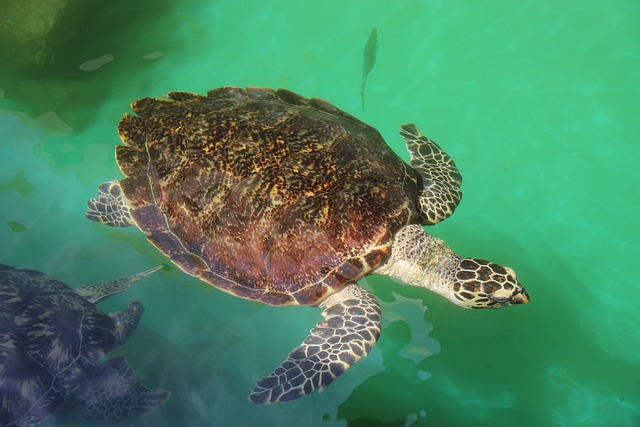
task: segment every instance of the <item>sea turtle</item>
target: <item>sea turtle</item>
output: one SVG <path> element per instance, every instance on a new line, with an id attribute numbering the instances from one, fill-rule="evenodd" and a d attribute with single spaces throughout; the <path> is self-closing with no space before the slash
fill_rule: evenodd
<path id="1" fill-rule="evenodd" d="M 461 177 L 451 158 L 410 123 L 400 127 L 411 156 L 410 167 L 393 152 L 376 130 L 320 98 L 308 99 L 285 89 L 222 87 L 203 95 L 171 91 L 166 99 L 144 98 L 131 104 L 136 116 L 125 114 L 118 127 L 124 145 L 116 146 L 117 163 L 126 178 L 100 184 L 98 196 L 88 202 L 87 218 L 113 226 L 137 225 L 154 245 L 185 272 L 233 295 L 274 305 L 310 305 L 324 308 L 324 319 L 272 374 L 258 381 L 249 399 L 258 403 L 288 401 L 329 385 L 336 377 L 369 352 L 380 334 L 380 307 L 372 293 L 355 283 L 367 274 L 379 273 L 438 292 L 459 306 L 470 308 L 496 307 L 525 303 L 530 299 L 511 269 L 483 260 L 459 257 L 441 241 L 426 234 L 421 226 L 435 224 L 451 215 L 461 199 Z"/>
<path id="2" fill-rule="evenodd" d="M 107 297 L 126 290 L 141 278 L 153 272 L 156 268 L 116 280 L 88 285 L 73 289 L 44 273 L 0 264 L 0 426 L 35 426 L 53 414 L 57 422 L 80 421 L 117 422 L 130 416 L 148 413 L 164 403 L 169 396 L 168 391 L 150 390 L 144 387 L 128 365 L 124 356 L 101 360 L 106 353 L 125 341 L 137 326 L 143 311 L 142 303 L 133 300 L 124 311 L 107 314 L 99 310 L 94 304 Z"/>

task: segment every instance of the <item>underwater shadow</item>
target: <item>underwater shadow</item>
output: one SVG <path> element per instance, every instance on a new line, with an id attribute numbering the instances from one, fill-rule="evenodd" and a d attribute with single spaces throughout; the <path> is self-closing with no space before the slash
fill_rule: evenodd
<path id="1" fill-rule="evenodd" d="M 175 7 L 184 7 L 168 0 L 162 1 L 143 0 L 136 2 L 98 2 L 87 7 L 60 0 L 60 8 L 65 8 L 51 30 L 46 32 L 36 40 L 23 40 L 26 36 L 19 31 L 25 26 L 37 31 L 40 17 L 37 12 L 40 7 L 37 1 L 30 1 L 21 7 L 34 7 L 34 14 L 22 13 L 10 19 L 20 19 L 25 22 L 13 22 L 14 33 L 6 26 L 0 33 L 0 54 L 3 60 L 3 66 L 0 70 L 0 86 L 5 89 L 4 100 L 13 102 L 19 110 L 35 118 L 53 110 L 61 121 L 79 133 L 94 122 L 100 111 L 100 106 L 115 93 L 127 93 L 130 87 L 138 81 L 136 74 L 146 72 L 162 54 L 159 49 L 181 54 L 175 34 L 165 29 L 176 21 Z M 32 52 L 24 55 L 17 55 L 15 50 Z M 20 43 L 26 44 L 20 49 Z"/>

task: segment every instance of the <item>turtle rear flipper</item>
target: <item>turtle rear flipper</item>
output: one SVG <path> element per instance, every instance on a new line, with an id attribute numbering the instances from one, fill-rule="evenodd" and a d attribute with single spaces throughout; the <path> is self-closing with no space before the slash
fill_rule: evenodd
<path id="1" fill-rule="evenodd" d="M 255 403 L 273 403 L 294 400 L 317 389 L 321 390 L 332 383 L 334 379 L 367 354 L 378 339 L 380 332 L 381 320 L 379 303 L 371 293 L 355 284 L 351 284 L 339 292 L 331 295 L 320 306 L 326 309 L 322 313 L 325 319 L 316 326 L 302 344 L 292 352 L 284 362 L 270 375 L 260 380 L 249 397 Z"/>
<path id="2" fill-rule="evenodd" d="M 460 202 L 462 195 L 460 188 L 462 181 L 461 175 L 451 157 L 434 142 L 422 135 L 419 129 L 414 124 L 403 124 L 400 133 L 404 138 L 411 157 L 411 166 L 421 177 L 421 185 L 419 189 L 418 202 L 422 220 L 428 225 L 435 224 L 451 216 Z"/>
<path id="3" fill-rule="evenodd" d="M 99 185 L 99 196 L 89 200 L 86 215 L 88 219 L 108 225 L 116 227 L 123 227 L 135 225 L 130 213 L 129 208 L 125 200 L 118 180 L 106 182 Z"/>
<path id="4" fill-rule="evenodd" d="M 86 366 L 86 376 L 83 382 L 75 393 L 67 398 L 55 413 L 56 422 L 62 423 L 73 422 L 84 422 L 88 421 L 116 423 L 132 416 L 144 415 L 151 412 L 165 403 L 170 396 L 169 392 L 161 390 L 150 390 L 143 386 L 138 378 L 128 364 L 124 356 L 119 356 L 91 366 Z"/>

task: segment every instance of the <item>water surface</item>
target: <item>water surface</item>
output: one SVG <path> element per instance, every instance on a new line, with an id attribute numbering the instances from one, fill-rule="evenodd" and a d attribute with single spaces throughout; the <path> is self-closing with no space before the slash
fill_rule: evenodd
<path id="1" fill-rule="evenodd" d="M 353 1 L 246 2 L 187 0 L 181 2 L 147 1 L 106 3 L 87 13 L 42 64 L 28 64 L 23 57 L 5 55 L 0 70 L 0 159 L 0 263 L 39 269 L 73 286 L 127 275 L 167 261 L 135 229 L 111 229 L 84 219 L 86 203 L 100 182 L 121 176 L 114 159 L 118 120 L 133 100 L 174 90 L 200 92 L 223 85 L 284 87 L 308 96 L 321 97 L 379 129 L 394 151 L 409 159 L 398 132 L 400 123 L 414 122 L 452 155 L 464 176 L 463 201 L 453 217 L 429 230 L 463 255 L 485 258 L 513 267 L 533 299 L 530 305 L 495 311 L 466 311 L 437 296 L 378 276 L 362 282 L 381 299 L 385 329 L 375 350 L 323 392 L 283 405 L 255 406 L 246 399 L 255 381 L 271 371 L 320 318 L 318 309 L 308 308 L 275 308 L 233 298 L 172 268 L 101 304 L 105 310 L 120 310 L 135 297 L 147 308 L 136 334 L 113 354 L 124 354 L 146 385 L 172 391 L 172 398 L 157 413 L 125 422 L 131 426 L 477 426 L 636 426 L 640 424 L 639 288 L 640 216 L 640 85 L 640 4 L 634 0 L 594 1 Z M 378 28 L 377 59 L 367 79 L 365 110 L 360 100 L 364 45 L 372 27 Z"/>

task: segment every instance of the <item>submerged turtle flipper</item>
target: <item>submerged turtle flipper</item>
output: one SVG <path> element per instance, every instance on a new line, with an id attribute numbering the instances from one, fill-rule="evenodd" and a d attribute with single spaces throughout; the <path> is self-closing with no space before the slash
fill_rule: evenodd
<path id="1" fill-rule="evenodd" d="M 461 200 L 462 194 L 460 188 L 462 181 L 461 175 L 451 157 L 440 148 L 437 144 L 421 134 L 418 128 L 412 124 L 402 124 L 400 133 L 404 139 L 411 156 L 411 166 L 422 178 L 421 188 L 419 189 L 418 202 L 422 220 L 428 225 L 435 224 L 451 216 Z"/>
<path id="2" fill-rule="evenodd" d="M 301 346 L 295 349 L 281 365 L 270 375 L 260 380 L 249 397 L 254 403 L 273 403 L 293 400 L 303 396 L 317 389 L 321 390 L 332 383 L 334 379 L 363 357 L 366 356 L 379 337 L 381 322 L 379 303 L 371 293 L 355 284 L 350 284 L 341 291 L 328 297 L 320 306 L 324 308 L 323 316 L 325 320 L 317 325 L 310 333 Z"/>
<path id="3" fill-rule="evenodd" d="M 115 348 L 126 341 L 136 328 L 144 312 L 144 307 L 139 301 L 135 300 L 130 303 L 127 309 L 117 312 L 109 313 L 109 315 L 114 321 L 114 328 L 113 332 L 115 339 L 113 346 Z"/>
<path id="4" fill-rule="evenodd" d="M 62 423 L 73 422 L 85 422 L 89 421 L 100 422 L 116 423 L 132 416 L 143 415 L 151 412 L 165 403 L 170 396 L 169 392 L 161 390 L 150 390 L 143 386 L 138 378 L 128 364 L 124 356 L 119 356 L 94 365 L 86 366 L 86 375 L 77 391 L 67 398 L 55 413 L 56 422 Z"/>
<path id="5" fill-rule="evenodd" d="M 77 293 L 94 304 L 113 295 L 126 291 L 139 280 L 144 277 L 153 273 L 163 267 L 161 265 L 142 272 L 134 274 L 111 281 L 105 282 L 101 282 L 82 286 L 75 289 L 76 293 Z"/>
<path id="6" fill-rule="evenodd" d="M 136 225 L 130 214 L 129 208 L 125 200 L 118 180 L 115 181 L 105 182 L 99 185 L 98 189 L 99 193 L 98 197 L 89 200 L 86 215 L 88 219 L 116 227 L 123 227 Z"/>

